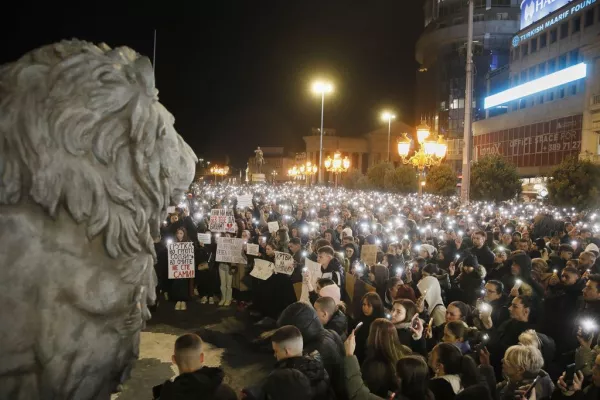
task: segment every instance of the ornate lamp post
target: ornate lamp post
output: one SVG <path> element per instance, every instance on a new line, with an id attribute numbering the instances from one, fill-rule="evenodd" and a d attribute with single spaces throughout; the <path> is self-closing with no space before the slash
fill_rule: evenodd
<path id="1" fill-rule="evenodd" d="M 325 167 L 328 172 L 333 172 L 335 175 L 335 186 L 337 189 L 338 181 L 338 175 L 343 172 L 345 172 L 350 168 L 351 162 L 347 156 L 342 159 L 341 153 L 337 150 L 334 154 L 333 159 L 329 156 L 327 158 L 324 163 Z"/>
<path id="2" fill-rule="evenodd" d="M 387 161 L 390 162 L 390 140 L 391 126 L 391 122 L 394 118 L 395 120 L 395 115 L 387 111 L 386 111 L 382 113 L 382 120 L 388 123 L 388 127 L 387 146 Z"/>
<path id="3" fill-rule="evenodd" d="M 308 186 L 312 180 L 312 176 L 318 172 L 318 166 L 314 165 L 308 160 L 306 163 L 299 166 L 294 165 L 293 167 L 288 170 L 288 175 L 291 179 L 298 180 L 305 180 Z"/>
<path id="4" fill-rule="evenodd" d="M 412 140 L 408 138 L 405 132 L 398 143 L 398 152 L 401 157 L 404 164 L 410 164 L 419 171 L 419 196 L 422 195 L 423 186 L 425 186 L 425 181 L 423 180 L 425 168 L 439 165 L 446 155 L 447 149 L 447 144 L 442 135 L 438 135 L 437 140 L 426 140 L 430 135 L 430 128 L 427 124 L 422 124 L 417 127 L 417 137 L 419 148 L 412 157 L 408 157 L 411 148 Z"/>
<path id="5" fill-rule="evenodd" d="M 215 185 L 217 182 L 217 176 L 224 176 L 228 174 L 229 172 L 229 167 L 225 166 L 226 167 L 219 167 L 218 165 L 214 165 L 216 166 L 211 167 L 210 171 L 215 177 Z"/>
<path id="6" fill-rule="evenodd" d="M 278 174 L 279 173 L 275 170 L 274 169 L 271 173 L 272 179 L 272 184 L 274 184 L 275 179 Z"/>

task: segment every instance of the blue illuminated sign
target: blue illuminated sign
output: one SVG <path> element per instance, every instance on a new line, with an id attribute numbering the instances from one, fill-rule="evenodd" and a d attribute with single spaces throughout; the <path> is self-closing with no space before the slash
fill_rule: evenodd
<path id="1" fill-rule="evenodd" d="M 512 41 L 513 47 L 517 47 L 522 41 L 526 40 L 560 22 L 588 7 L 596 3 L 598 0 L 579 0 L 574 2 L 570 7 L 566 8 L 561 12 L 555 15 L 550 19 L 542 23 L 536 24 L 533 27 L 519 35 L 515 36 Z M 534 11 L 530 11 L 526 18 L 535 18 L 529 14 L 536 11 L 534 10 L 538 3 L 549 3 L 549 7 L 554 11 L 564 5 L 573 1 L 574 0 L 524 0 L 520 7 L 524 7 Z M 521 26 L 523 29 L 523 20 L 526 16 L 522 10 L 522 19 Z M 535 21 L 547 16 L 549 13 L 545 13 L 539 18 L 535 19 Z M 555 3 L 560 3 L 560 6 L 554 7 Z M 531 25 L 532 22 L 528 22 L 525 26 Z"/>
<path id="2" fill-rule="evenodd" d="M 521 20 L 520 29 L 523 29 L 535 22 L 545 17 L 574 0 L 521 0 Z"/>

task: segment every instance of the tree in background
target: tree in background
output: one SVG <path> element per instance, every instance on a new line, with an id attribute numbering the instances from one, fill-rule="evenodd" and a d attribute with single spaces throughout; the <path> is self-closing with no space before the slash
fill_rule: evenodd
<path id="1" fill-rule="evenodd" d="M 342 184 L 345 188 L 350 189 L 360 189 L 359 184 L 360 186 L 360 182 L 364 177 L 364 175 L 357 169 L 353 169 L 343 175 Z"/>
<path id="2" fill-rule="evenodd" d="M 367 171 L 367 176 L 370 184 L 372 188 L 377 190 L 381 190 L 385 189 L 385 178 L 389 171 L 394 172 L 394 167 L 390 162 L 385 161 L 377 164 L 372 165 Z"/>
<path id="3" fill-rule="evenodd" d="M 504 201 L 513 199 L 521 193 L 522 187 L 516 168 L 513 164 L 509 163 L 500 155 L 491 155 L 483 158 L 472 165 L 471 172 L 471 179 L 470 196 L 473 200 Z"/>
<path id="4" fill-rule="evenodd" d="M 448 164 L 440 164 L 439 166 L 431 167 L 428 173 L 427 172 L 425 191 L 438 195 L 448 196 L 457 194 L 457 175 Z"/>
<path id="5" fill-rule="evenodd" d="M 413 193 L 417 191 L 418 187 L 418 181 L 416 171 L 410 166 L 406 165 L 402 165 L 394 169 L 387 169 L 384 179 L 384 188 L 389 191 L 403 193 Z"/>
<path id="6" fill-rule="evenodd" d="M 568 157 L 552 171 L 552 178 L 547 185 L 550 203 L 557 206 L 568 206 L 575 207 L 581 210 L 585 210 L 593 208 L 597 208 L 600 203 L 600 166 L 593 163 L 588 160 L 581 160 L 576 157 Z"/>

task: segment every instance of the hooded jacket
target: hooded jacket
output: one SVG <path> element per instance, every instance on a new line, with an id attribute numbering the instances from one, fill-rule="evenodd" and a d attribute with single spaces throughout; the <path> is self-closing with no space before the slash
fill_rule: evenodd
<path id="1" fill-rule="evenodd" d="M 322 274 L 322 278 L 326 278 L 331 279 L 341 288 L 345 288 L 345 282 L 344 269 L 338 259 L 334 257 L 330 261 L 326 268 L 321 267 Z"/>
<path id="2" fill-rule="evenodd" d="M 348 318 L 341 310 L 337 310 L 333 315 L 329 322 L 326 324 L 325 328 L 333 331 L 337 333 L 340 337 L 343 343 L 347 339 L 348 325 Z"/>
<path id="3" fill-rule="evenodd" d="M 442 300 L 440 284 L 437 278 L 431 276 L 427 276 L 420 280 L 417 286 L 421 294 L 425 293 L 424 297 L 427 305 L 427 310 L 430 317 L 433 318 L 433 326 L 439 326 L 445 322 L 445 317 L 446 309 Z"/>
<path id="4" fill-rule="evenodd" d="M 172 381 L 168 380 L 162 385 L 157 386 L 153 388 L 154 399 L 161 400 L 213 400 L 236 400 L 237 396 L 235 392 L 232 388 L 223 383 L 224 373 L 221 368 L 203 367 L 194 372 L 181 374 Z"/>
<path id="5" fill-rule="evenodd" d="M 345 398 L 344 381 L 344 373 L 342 368 L 345 351 L 343 343 L 338 334 L 330 330 L 324 328 L 319 320 L 315 310 L 310 305 L 301 302 L 297 302 L 287 307 L 281 314 L 277 322 L 277 326 L 292 325 L 296 326 L 300 331 L 302 335 L 304 343 L 304 352 L 310 354 L 317 350 L 320 355 L 329 377 L 333 388 L 338 398 Z"/>
<path id="6" fill-rule="evenodd" d="M 519 265 L 520 269 L 520 273 L 519 278 L 531 286 L 533 290 L 535 295 L 541 300 L 544 296 L 544 290 L 540 284 L 533 280 L 531 273 L 532 269 L 532 263 L 531 259 L 528 255 L 524 254 L 515 254 L 512 259 L 513 263 Z"/>
<path id="7" fill-rule="evenodd" d="M 312 392 L 312 400 L 326 400 L 330 398 L 330 386 L 329 377 L 320 358 L 319 354 L 316 352 L 313 354 L 301 357 L 294 357 L 278 361 L 275 367 L 277 370 L 288 369 L 295 369 L 303 373 L 309 380 Z"/>

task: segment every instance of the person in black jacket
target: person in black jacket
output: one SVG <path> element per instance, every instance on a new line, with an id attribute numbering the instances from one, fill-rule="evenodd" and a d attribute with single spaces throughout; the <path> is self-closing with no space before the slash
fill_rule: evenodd
<path id="1" fill-rule="evenodd" d="M 404 345 L 410 347 L 413 352 L 426 356 L 427 352 L 425 337 L 423 334 L 422 323 L 417 324 L 414 319 L 419 318 L 416 304 L 412 301 L 408 299 L 400 299 L 394 301 L 391 310 L 391 320 L 396 328 L 400 342 Z M 416 330 L 413 325 L 414 323 L 417 328 Z"/>
<path id="2" fill-rule="evenodd" d="M 345 385 L 343 368 L 344 346 L 338 334 L 330 330 L 325 329 L 319 320 L 316 311 L 308 304 L 301 302 L 296 302 L 285 309 L 280 316 L 277 322 L 277 326 L 293 325 L 298 328 L 302 335 L 303 339 L 305 353 L 310 354 L 316 350 L 320 355 L 330 379 L 331 385 L 337 398 L 345 398 Z"/>
<path id="3" fill-rule="evenodd" d="M 322 278 L 327 278 L 332 279 L 342 290 L 345 286 L 345 281 L 344 270 L 342 266 L 336 257 L 333 247 L 329 246 L 325 246 L 318 249 L 317 263 L 321 264 Z"/>
<path id="4" fill-rule="evenodd" d="M 202 350 L 202 340 L 198 335 L 192 334 L 186 334 L 181 336 L 176 340 L 173 361 L 177 365 L 180 375 L 173 380 L 167 380 L 164 384 L 153 387 L 153 399 L 158 400 L 194 400 L 198 399 L 227 400 L 237 400 L 236 392 L 230 387 L 223 383 L 224 373 L 222 369 L 203 366 L 204 358 L 204 354 Z"/>
<path id="5" fill-rule="evenodd" d="M 435 375 L 429 382 L 429 387 L 436 399 L 452 400 L 462 390 L 481 383 L 481 379 L 474 360 L 468 356 L 463 356 L 458 348 L 452 344 L 446 343 L 440 343 L 433 348 L 428 362 Z"/>
<path id="6" fill-rule="evenodd" d="M 510 314 L 508 308 L 508 299 L 504 292 L 504 287 L 503 283 L 497 280 L 489 280 L 484 287 L 484 302 L 488 305 L 486 306 L 481 305 L 475 310 L 474 325 L 481 330 L 489 330 L 495 327 L 499 327 L 502 323 L 510 318 Z"/>
<path id="7" fill-rule="evenodd" d="M 472 238 L 473 246 L 470 250 L 471 254 L 477 257 L 478 263 L 487 269 L 489 269 L 493 266 L 495 257 L 494 254 L 486 244 L 485 244 L 487 236 L 485 232 L 481 231 L 478 231 L 473 234 Z"/>
<path id="8" fill-rule="evenodd" d="M 335 298 L 324 296 L 317 299 L 314 304 L 314 307 L 320 320 L 324 327 L 338 333 L 342 341 L 346 340 L 348 329 L 348 319 L 344 312 L 345 308 L 341 302 L 337 305 Z M 332 287 L 337 288 L 335 285 L 327 287 Z"/>

